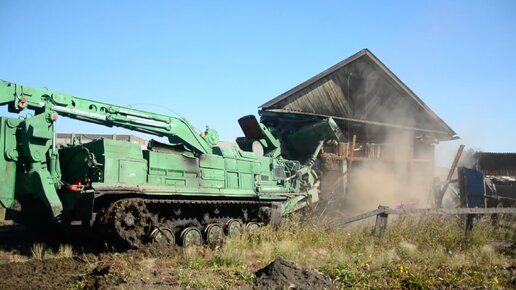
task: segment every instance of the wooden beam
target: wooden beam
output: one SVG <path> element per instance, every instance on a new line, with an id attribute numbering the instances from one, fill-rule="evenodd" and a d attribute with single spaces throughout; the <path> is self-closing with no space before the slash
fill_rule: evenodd
<path id="1" fill-rule="evenodd" d="M 456 169 L 461 156 L 464 150 L 465 146 L 465 145 L 461 144 L 458 149 L 451 167 L 442 189 L 441 190 L 436 198 L 436 207 L 441 207 L 442 205 L 442 199 L 447 190 L 452 177 Z"/>

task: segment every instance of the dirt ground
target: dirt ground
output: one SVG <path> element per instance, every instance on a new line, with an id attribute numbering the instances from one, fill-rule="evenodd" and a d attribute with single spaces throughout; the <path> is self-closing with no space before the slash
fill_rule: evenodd
<path id="1" fill-rule="evenodd" d="M 214 265 L 213 250 L 204 247 L 189 249 L 196 253 L 192 255 L 190 251 L 181 248 L 152 245 L 135 250 L 117 252 L 86 239 L 75 241 L 49 233 L 41 236 L 21 227 L 13 225 L 0 227 L 0 289 L 180 289 L 219 289 L 334 289 L 345 284 L 335 285 L 336 277 L 332 280 L 318 271 L 307 268 L 280 257 L 273 260 L 258 261 L 250 260 L 248 269 L 225 267 L 223 260 Z M 492 244 L 492 248 L 506 256 L 498 256 L 490 251 L 491 246 L 481 250 L 490 255 L 491 259 L 498 257 L 506 261 L 501 268 L 484 267 L 482 271 L 495 271 L 494 279 L 512 279 L 501 285 L 516 285 L 516 265 L 514 261 L 516 245 L 513 239 Z M 408 278 L 420 277 L 413 274 L 402 273 L 396 268 L 390 272 L 383 272 L 374 275 L 388 275 Z M 60 247 L 64 241 L 74 245 L 73 253 L 60 252 Z M 469 268 L 465 268 L 457 275 L 464 278 L 476 273 Z M 48 254 L 43 255 L 36 253 L 34 245 L 42 245 L 48 250 Z M 343 272 L 353 275 L 362 273 L 368 269 L 361 267 Z M 483 279 L 466 285 L 487 285 Z M 365 261 L 364 267 L 369 267 L 370 258 L 354 257 Z M 202 264 L 202 259 L 211 260 L 210 264 Z M 239 249 L 236 255 L 242 255 L 243 249 Z M 299 257 L 296 261 L 303 263 L 303 257 Z M 415 264 L 411 264 L 412 269 L 417 269 Z M 270 260 L 278 256 L 271 255 Z M 331 275 L 332 271 L 327 271 L 326 274 Z M 491 285 L 498 285 L 497 280 Z M 291 242 L 287 246 L 296 245 Z M 217 281 L 217 285 L 209 284 Z M 437 272 L 432 275 L 442 275 Z"/>
<path id="2" fill-rule="evenodd" d="M 135 262 L 165 257 L 177 254 L 176 248 L 162 249 L 149 247 L 135 251 L 130 251 L 123 253 L 82 254 L 72 258 L 58 258 L 32 259 L 27 261 L 0 263 L 0 289 L 169 289 L 175 285 L 162 280 L 156 272 L 152 272 L 153 269 L 142 269 L 137 278 L 127 274 L 125 269 L 135 269 Z"/>
<path id="3" fill-rule="evenodd" d="M 0 289 L 158 289 L 182 289 L 186 287 L 177 280 L 178 273 L 173 266 L 166 263 L 182 254 L 183 249 L 174 247 L 167 247 L 152 245 L 135 250 L 123 252 L 115 252 L 84 240 L 80 241 L 67 241 L 76 243 L 74 254 L 69 257 L 61 257 L 56 248 L 67 238 L 60 236 L 35 234 L 20 226 L 11 225 L 0 227 Z M 330 289 L 332 285 L 330 280 L 319 273 L 283 259 L 278 258 L 265 267 L 255 272 L 256 279 L 247 281 L 238 281 L 231 286 L 243 289 L 281 289 L 285 288 L 296 289 Z M 35 252 L 34 245 L 41 245 L 52 253 L 39 257 Z"/>
<path id="4" fill-rule="evenodd" d="M 11 263 L 0 265 L 0 275 L 2 279 L 0 282 L 0 289 L 104 289 L 111 289 L 125 282 L 122 277 L 118 274 L 111 273 L 109 263 L 91 269 L 89 263 L 79 258 L 60 258 L 58 259 L 30 260 L 32 261 Z"/>
<path id="5" fill-rule="evenodd" d="M 255 273 L 256 277 L 255 284 L 256 287 L 262 289 L 282 289 L 286 287 L 289 289 L 329 289 L 333 288 L 332 282 L 322 274 L 310 269 L 304 268 L 292 262 L 286 260 L 280 257 L 279 257 L 265 267 L 259 270 Z"/>
<path id="6" fill-rule="evenodd" d="M 138 252 L 115 253 L 99 244 L 86 240 L 72 240 L 67 237 L 53 233 L 35 233 L 21 226 L 9 224 L 0 226 L 0 289 L 113 289 L 130 281 L 124 281 L 122 273 L 116 266 L 120 259 L 134 258 L 153 255 L 158 256 L 167 256 L 164 252 L 151 249 L 142 249 Z M 69 253 L 67 257 L 61 257 L 64 253 L 58 253 L 58 247 L 63 244 L 74 244 L 73 252 Z M 41 253 L 38 255 L 35 251 L 34 245 L 40 245 L 42 250 L 48 254 Z"/>
<path id="7" fill-rule="evenodd" d="M 178 255 L 178 249 L 172 248 L 161 248 L 157 246 L 150 246 L 138 250 L 122 253 L 98 254 L 100 255 L 86 254 L 71 258 L 50 258 L 41 260 L 33 259 L 23 262 L 0 263 L 0 289 L 138 289 L 184 289 L 169 275 L 171 270 L 152 262 L 152 267 L 141 267 L 142 261 L 152 261 Z M 241 283 L 236 286 L 242 289 L 332 289 L 332 283 L 329 279 L 316 271 L 299 266 L 280 257 L 265 267 L 256 271 L 254 283 Z M 123 270 L 139 268 L 138 275 L 129 275 Z"/>

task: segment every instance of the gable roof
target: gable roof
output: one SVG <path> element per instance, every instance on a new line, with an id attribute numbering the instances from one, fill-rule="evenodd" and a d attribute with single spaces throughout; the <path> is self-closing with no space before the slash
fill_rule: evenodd
<path id="1" fill-rule="evenodd" d="M 440 118 L 412 91 L 373 54 L 368 49 L 364 49 L 260 106 L 263 111 L 301 115 L 332 117 L 338 121 L 384 127 L 402 128 L 429 133 L 439 140 L 448 140 L 457 138 L 455 132 Z"/>

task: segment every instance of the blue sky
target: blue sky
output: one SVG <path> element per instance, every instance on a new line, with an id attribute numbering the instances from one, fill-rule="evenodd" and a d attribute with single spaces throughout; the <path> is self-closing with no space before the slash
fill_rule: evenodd
<path id="1" fill-rule="evenodd" d="M 516 151 L 515 117 L 516 105 L 516 1 L 209 1 L 26 1 L 4 0 L 0 2 L 0 79 L 47 88 L 97 100 L 167 114 L 177 113 L 187 118 L 200 129 L 207 125 L 218 130 L 223 139 L 231 140 L 240 135 L 237 119 L 245 114 L 256 114 L 258 106 L 363 48 L 368 48 L 463 138 L 438 147 L 438 154 L 455 149 L 459 143 L 486 151 Z M 59 123 L 59 131 L 119 133 L 122 129 L 112 129 L 61 119 Z"/>

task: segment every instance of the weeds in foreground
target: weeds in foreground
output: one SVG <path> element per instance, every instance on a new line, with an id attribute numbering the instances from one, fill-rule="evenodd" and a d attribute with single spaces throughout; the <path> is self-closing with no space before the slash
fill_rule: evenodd
<path id="1" fill-rule="evenodd" d="M 41 259 L 45 258 L 45 249 L 44 244 L 36 243 L 31 247 L 31 253 L 33 258 L 36 259 L 43 260 Z"/>
<path id="2" fill-rule="evenodd" d="M 56 255 L 60 258 L 62 257 L 65 258 L 70 258 L 74 256 L 74 250 L 72 246 L 70 245 L 66 245 L 60 245 Z"/>
<path id="3" fill-rule="evenodd" d="M 465 233 L 462 219 L 455 217 L 427 217 L 423 218 L 403 217 L 389 220 L 389 225 L 381 238 L 372 236 L 372 225 L 366 225 L 337 229 L 301 221 L 295 217 L 283 222 L 279 229 L 275 231 L 268 227 L 261 228 L 251 233 L 246 233 L 237 238 L 226 240 L 222 246 L 215 249 L 204 247 L 195 247 L 179 250 L 177 256 L 171 255 L 164 257 L 145 257 L 123 253 L 107 254 L 111 272 L 123 275 L 124 279 L 151 286 L 158 280 L 165 285 L 197 289 L 232 289 L 253 283 L 255 271 L 263 267 L 279 256 L 310 268 L 317 269 L 333 279 L 338 288 L 352 287 L 362 289 L 393 288 L 423 289 L 434 288 L 462 288 L 481 287 L 490 289 L 515 287 L 516 280 L 510 269 L 516 268 L 516 257 L 514 250 L 507 252 L 499 251 L 493 243 L 499 241 L 516 241 L 516 232 L 510 227 L 493 227 L 487 218 L 479 220 L 471 232 Z M 62 246 L 57 250 L 48 248 L 45 244 L 34 244 L 31 250 L 34 259 L 73 256 L 73 249 L 69 246 Z M 89 260 L 89 256 L 84 255 L 83 260 L 89 264 L 87 274 L 99 263 L 97 259 Z M 84 280 L 80 280 L 73 288 L 84 286 Z"/>
<path id="4" fill-rule="evenodd" d="M 182 274 L 177 277 L 179 281 L 188 281 L 185 285 L 211 286 L 218 289 L 216 279 L 209 283 L 199 283 L 210 277 L 205 274 L 198 284 L 192 283 L 192 277 L 196 272 L 206 273 L 207 269 L 225 269 L 236 274 L 238 281 L 250 282 L 253 277 L 252 273 L 279 256 L 296 262 L 308 267 L 315 268 L 331 277 L 339 285 L 343 287 L 351 286 L 361 288 L 404 288 L 425 289 L 433 287 L 462 287 L 479 286 L 494 288 L 511 284 L 512 274 L 502 269 L 516 265 L 516 257 L 497 252 L 491 244 L 496 241 L 516 239 L 514 231 L 493 227 L 488 220 L 479 220 L 471 232 L 465 233 L 462 221 L 456 217 L 427 217 L 423 218 L 403 217 L 391 221 L 384 235 L 380 238 L 373 237 L 371 226 L 363 226 L 345 229 L 330 229 L 308 223 L 301 223 L 295 218 L 284 222 L 276 232 L 267 227 L 251 233 L 243 235 L 239 238 L 227 240 L 219 250 L 185 250 L 179 264 L 182 269 L 188 270 L 188 278 Z"/>
<path id="5" fill-rule="evenodd" d="M 54 250 L 43 243 L 36 243 L 32 245 L 31 250 L 32 258 L 40 260 L 48 258 L 72 258 L 75 254 L 73 247 L 69 245 L 64 244 L 60 245 L 57 251 Z"/>

